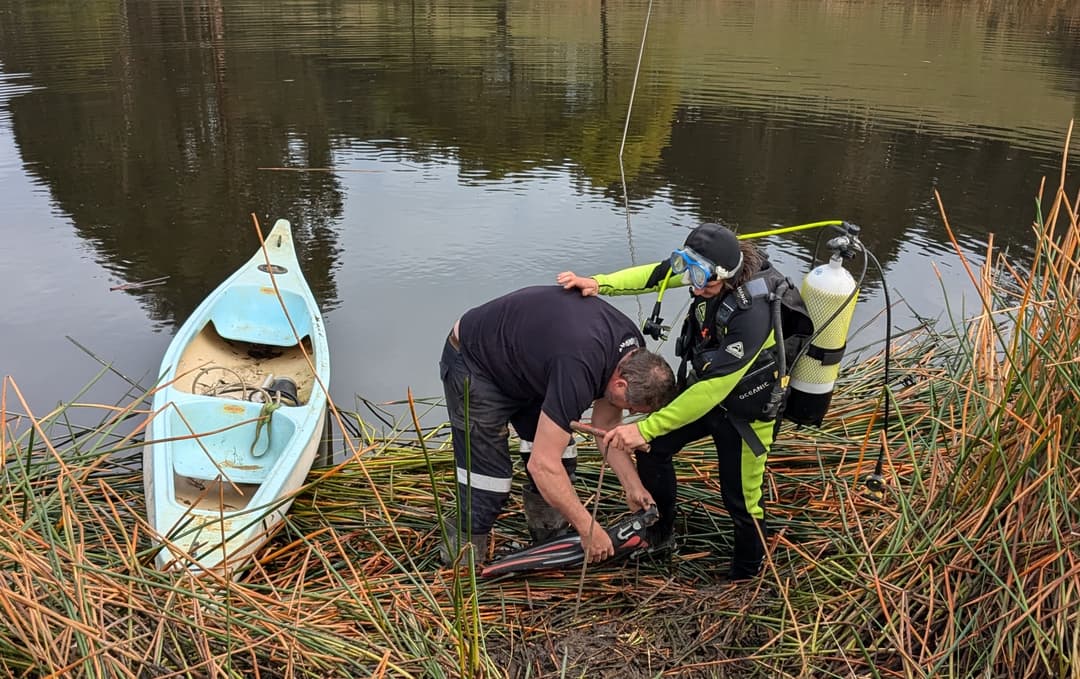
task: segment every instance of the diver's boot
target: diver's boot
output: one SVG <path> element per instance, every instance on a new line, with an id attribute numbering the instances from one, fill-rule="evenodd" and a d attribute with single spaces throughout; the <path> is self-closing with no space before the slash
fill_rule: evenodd
<path id="1" fill-rule="evenodd" d="M 462 548 L 469 543 L 460 539 L 455 526 L 446 526 L 447 538 L 446 543 L 440 540 L 439 551 L 440 560 L 444 566 L 449 566 L 462 552 Z M 474 562 L 479 564 L 486 558 L 488 543 L 488 533 L 483 534 L 473 534 L 470 540 L 474 556 Z"/>
<path id="2" fill-rule="evenodd" d="M 732 581 L 737 581 L 751 579 L 756 577 L 760 574 L 762 566 L 762 561 L 758 560 L 742 560 L 737 558 L 733 558 L 728 573 L 728 579 Z"/>
<path id="3" fill-rule="evenodd" d="M 530 534 L 534 544 L 541 544 L 562 536 L 569 532 L 569 523 L 558 510 L 549 505 L 538 490 L 526 488 L 523 491 L 523 502 L 525 514 Z"/>

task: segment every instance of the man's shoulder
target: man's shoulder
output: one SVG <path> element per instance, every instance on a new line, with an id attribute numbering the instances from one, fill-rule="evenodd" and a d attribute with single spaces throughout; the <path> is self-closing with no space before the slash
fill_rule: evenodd
<path id="1" fill-rule="evenodd" d="M 546 307 L 572 309 L 576 313 L 588 316 L 592 314 L 600 315 L 612 312 L 620 313 L 606 300 L 597 296 L 583 297 L 578 290 L 566 290 L 558 285 L 536 285 L 522 288 L 507 293 L 500 298 L 517 303 L 529 305 L 542 305 Z"/>

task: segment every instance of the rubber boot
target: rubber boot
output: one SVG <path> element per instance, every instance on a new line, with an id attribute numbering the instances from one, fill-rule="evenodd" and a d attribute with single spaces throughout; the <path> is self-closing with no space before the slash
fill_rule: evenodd
<path id="1" fill-rule="evenodd" d="M 559 511 L 549 505 L 537 489 L 523 488 L 523 502 L 525 514 L 530 534 L 534 544 L 541 544 L 569 533 L 569 522 L 563 517 Z"/>
<path id="2" fill-rule="evenodd" d="M 463 541 L 459 541 L 456 527 L 448 525 L 446 529 L 447 533 L 447 542 L 440 541 L 439 548 L 439 556 L 444 566 L 451 565 L 462 551 Z M 471 540 L 475 563 L 479 564 L 486 558 L 488 543 L 488 534 L 477 535 L 473 533 Z M 464 561 L 468 556 L 462 555 Z"/>

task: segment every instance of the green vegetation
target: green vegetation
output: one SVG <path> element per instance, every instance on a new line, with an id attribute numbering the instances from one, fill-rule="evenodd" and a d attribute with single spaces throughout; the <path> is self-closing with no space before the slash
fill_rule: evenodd
<path id="1" fill-rule="evenodd" d="M 438 403 L 412 401 L 393 409 L 336 414 L 346 461 L 314 471 L 276 538 L 234 580 L 155 571 L 145 522 L 139 456 L 146 401 L 143 396 L 112 406 L 69 403 L 42 417 L 30 418 L 14 381 L 3 383 L 0 440 L 0 667 L 12 676 L 136 677 L 359 676 L 561 676 L 1066 677 L 1080 674 L 1080 411 L 1074 405 L 1079 386 L 1080 219 L 1062 178 L 1060 187 L 1038 212 L 1034 263 L 1027 271 L 991 252 L 982 271 L 970 271 L 982 297 L 980 313 L 945 332 L 926 326 L 895 342 L 894 424 L 887 434 L 880 429 L 882 358 L 875 356 L 849 368 L 825 429 L 786 431 L 771 457 L 768 477 L 774 533 L 767 573 L 754 583 L 735 585 L 716 579 L 727 559 L 728 533 L 709 452 L 693 447 L 678 459 L 685 519 L 678 556 L 527 578 L 478 581 L 468 568 L 437 569 L 435 516 L 452 498 L 453 465 L 445 427 L 423 428 Z M 880 503 L 861 493 L 860 482 L 871 470 L 880 444 L 886 447 L 887 494 Z M 511 506 L 492 543 L 497 550 L 527 535 L 518 506 Z M 609 473 L 599 489 L 599 517 L 608 522 L 622 510 L 618 489 Z M 600 476 L 597 455 L 585 455 L 579 472 L 582 493 L 593 493 Z M 88 410 L 101 418 L 97 425 L 78 426 Z"/>

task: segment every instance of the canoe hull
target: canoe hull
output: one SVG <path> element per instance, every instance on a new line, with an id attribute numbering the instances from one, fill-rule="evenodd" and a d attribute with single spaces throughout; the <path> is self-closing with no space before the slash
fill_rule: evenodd
<path id="1" fill-rule="evenodd" d="M 178 330 L 163 360 L 144 452 L 144 479 L 148 520 L 160 548 L 155 558 L 157 567 L 229 573 L 243 565 L 276 530 L 318 454 L 326 420 L 329 361 L 327 341 L 321 316 L 295 256 L 289 223 L 280 219 L 265 240 L 266 246 L 208 296 Z"/>

